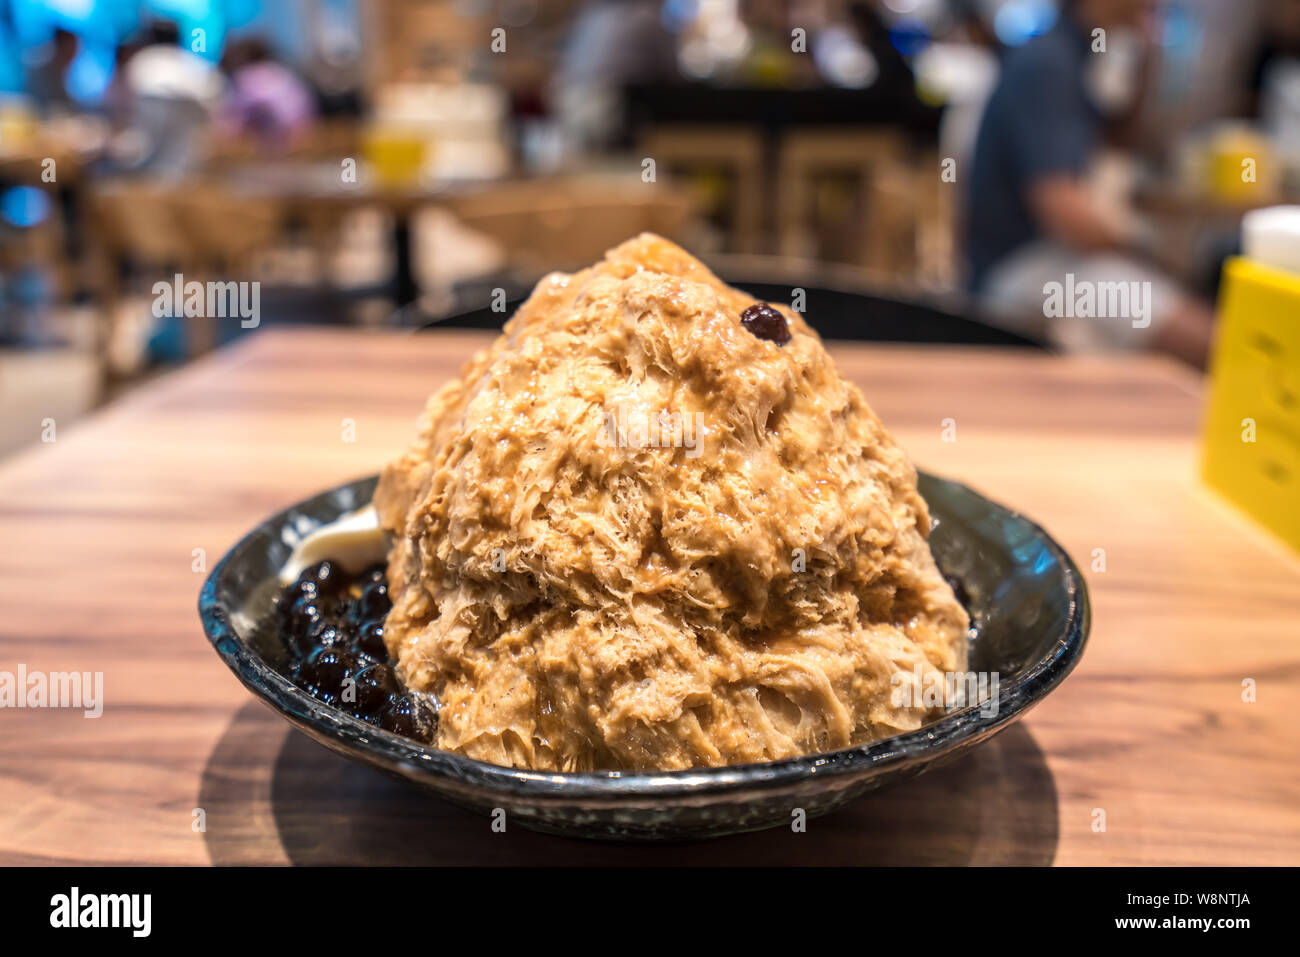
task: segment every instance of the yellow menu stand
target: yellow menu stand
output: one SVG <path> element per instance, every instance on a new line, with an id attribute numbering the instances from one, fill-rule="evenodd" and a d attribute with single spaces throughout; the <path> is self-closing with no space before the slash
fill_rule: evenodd
<path id="1" fill-rule="evenodd" d="M 1225 265 L 1216 340 L 1210 368 L 1209 402 L 1203 439 L 1203 477 L 1205 482 L 1300 553 L 1300 207 L 1280 207 L 1250 212 L 1243 223 L 1244 254 Z"/>

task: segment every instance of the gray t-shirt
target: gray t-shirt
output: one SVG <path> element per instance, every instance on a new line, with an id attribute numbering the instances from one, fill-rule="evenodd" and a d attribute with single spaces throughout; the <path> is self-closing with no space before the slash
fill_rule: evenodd
<path id="1" fill-rule="evenodd" d="M 1054 29 L 1010 53 L 981 122 L 966 198 L 966 246 L 972 290 L 980 290 L 992 268 L 1022 246 L 1042 235 L 1028 205 L 1028 190 L 1038 179 L 1061 174 L 1082 175 L 1087 168 L 1102 133 L 1102 118 L 1086 92 L 1085 77 L 1090 51 L 1090 37 L 1066 15 Z"/>

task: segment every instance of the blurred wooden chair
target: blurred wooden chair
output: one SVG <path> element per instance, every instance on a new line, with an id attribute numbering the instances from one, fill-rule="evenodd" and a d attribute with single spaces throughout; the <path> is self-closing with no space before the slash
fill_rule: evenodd
<path id="1" fill-rule="evenodd" d="M 76 183 L 82 171 L 78 156 L 54 145 L 30 144 L 24 149 L 0 152 L 0 180 L 5 190 L 20 188 L 38 190 L 46 206 L 44 218 L 25 227 L 0 223 L 0 273 L 31 267 L 44 269 L 51 279 L 56 301 L 63 305 L 70 301 L 79 281 L 79 263 L 69 256 L 68 229 L 62 205 L 61 191 Z M 42 177 L 46 160 L 52 160 L 60 181 L 47 183 Z"/>
<path id="2" fill-rule="evenodd" d="M 214 182 L 188 181 L 176 184 L 129 180 L 100 183 L 91 195 L 92 224 L 101 255 L 99 286 L 102 309 L 106 318 L 105 341 L 111 340 L 124 296 L 121 271 L 124 262 L 158 281 L 171 281 L 178 272 L 189 282 L 252 276 L 252 256 L 271 245 L 281 234 L 283 218 L 278 204 L 263 197 L 243 197 Z M 216 331 L 210 318 L 192 317 L 185 320 L 190 354 L 199 354 L 213 347 Z"/>
<path id="3" fill-rule="evenodd" d="M 828 175 L 852 178 L 854 182 L 854 207 L 857 217 L 854 263 L 876 273 L 893 276 L 914 268 L 915 211 L 902 136 L 892 131 L 863 131 L 805 129 L 788 131 L 779 149 L 777 195 L 779 248 L 784 256 L 805 259 L 820 259 L 816 228 L 816 198 L 819 179 Z"/>
<path id="4" fill-rule="evenodd" d="M 911 188 L 916 202 L 915 241 L 916 259 L 915 276 L 923 286 L 939 289 L 955 289 L 961 284 L 961 247 L 959 241 L 958 184 L 942 179 L 941 156 L 932 151 L 923 155 L 911 169 Z"/>
<path id="5" fill-rule="evenodd" d="M 284 235 L 285 207 L 273 196 L 241 194 L 216 181 L 203 181 L 178 191 L 172 198 L 174 214 L 197 251 L 203 267 L 212 277 L 246 275 L 252 274 L 252 257 L 276 243 Z"/>
<path id="6" fill-rule="evenodd" d="M 124 179 L 97 183 L 89 193 L 88 223 L 93 238 L 97 289 L 102 325 L 99 337 L 102 365 L 108 369 L 108 349 L 116 337 L 127 292 L 123 283 L 127 266 L 169 282 L 176 272 L 188 275 L 197 273 L 200 257 L 192 236 L 181 226 L 173 196 L 177 187 L 149 181 Z M 198 329 L 190 328 L 187 333 L 198 333 Z"/>
<path id="7" fill-rule="evenodd" d="M 0 222 L 0 275 L 28 268 L 41 268 L 49 271 L 53 279 L 58 299 L 65 302 L 72 284 L 73 264 L 69 263 L 65 254 L 65 232 L 57 197 L 52 191 L 45 194 L 50 204 L 42 221 L 26 226 L 14 226 Z"/>
<path id="8" fill-rule="evenodd" d="M 725 216 L 729 250 L 733 252 L 754 254 L 763 251 L 766 202 L 764 186 L 764 145 L 761 130 L 745 127 L 728 128 L 682 125 L 657 127 L 641 139 L 641 155 L 655 160 L 657 177 L 668 176 L 693 187 L 699 195 L 697 201 L 705 208 L 720 207 Z M 720 195 L 711 196 L 710 177 L 723 179 Z"/>

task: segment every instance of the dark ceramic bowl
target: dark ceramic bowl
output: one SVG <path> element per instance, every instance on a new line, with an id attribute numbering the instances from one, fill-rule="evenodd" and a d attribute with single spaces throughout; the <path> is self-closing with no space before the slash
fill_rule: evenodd
<path id="1" fill-rule="evenodd" d="M 998 695 L 985 703 L 953 711 L 921 729 L 861 747 L 769 763 L 675 772 L 548 773 L 485 764 L 386 732 L 318 702 L 279 673 L 289 654 L 279 633 L 269 622 L 280 571 L 301 534 L 369 502 L 377 479 L 370 477 L 321 494 L 278 514 L 256 528 L 221 560 L 203 586 L 198 606 L 205 630 L 220 656 L 242 682 L 308 736 L 343 755 L 399 777 L 483 814 L 502 808 L 510 821 L 541 831 L 598 839 L 694 839 L 790 824 L 797 808 L 810 817 L 828 812 L 869 791 L 893 785 L 961 755 L 1015 721 L 1066 677 L 1081 656 L 1089 625 L 1088 599 L 1082 576 L 1067 554 L 1040 527 L 957 483 L 922 474 L 920 487 L 936 522 L 930 543 L 943 573 L 954 583 L 973 620 L 970 671 L 998 674 Z"/>

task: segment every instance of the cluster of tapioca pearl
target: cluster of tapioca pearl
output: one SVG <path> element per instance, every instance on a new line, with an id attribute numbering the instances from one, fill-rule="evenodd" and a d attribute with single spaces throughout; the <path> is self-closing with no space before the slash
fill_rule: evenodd
<path id="1" fill-rule="evenodd" d="M 437 710 L 427 696 L 407 691 L 400 683 L 389 660 L 383 639 L 384 619 L 391 607 L 382 564 L 351 577 L 337 563 L 327 560 L 306 568 L 281 596 L 279 606 L 280 624 L 293 655 L 290 676 L 295 683 L 324 703 L 392 732 L 425 742 L 433 741 L 437 726 Z"/>

